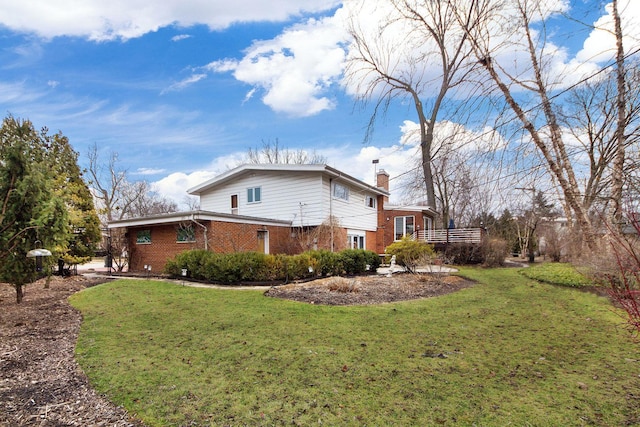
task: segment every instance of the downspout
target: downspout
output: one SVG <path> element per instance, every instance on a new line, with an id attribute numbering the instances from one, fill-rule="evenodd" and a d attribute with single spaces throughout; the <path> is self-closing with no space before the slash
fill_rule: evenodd
<path id="1" fill-rule="evenodd" d="M 193 214 L 191 220 L 194 223 L 199 226 L 203 228 L 204 242 L 204 249 L 207 250 L 208 250 L 208 242 L 207 231 L 207 227 L 200 223 L 195 220 L 195 214 Z"/>

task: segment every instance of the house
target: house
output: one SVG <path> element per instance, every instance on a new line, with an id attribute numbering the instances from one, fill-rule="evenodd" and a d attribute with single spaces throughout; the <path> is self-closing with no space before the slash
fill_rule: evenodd
<path id="1" fill-rule="evenodd" d="M 116 247 L 127 254 L 129 271 L 153 271 L 162 272 L 166 262 L 177 254 L 186 250 L 203 249 L 217 252 L 256 251 L 266 253 L 293 253 L 294 249 L 289 245 L 291 222 L 197 210 L 113 221 L 108 226 L 111 236 L 111 248 Z"/>
<path id="2" fill-rule="evenodd" d="M 197 248 L 220 252 L 247 251 L 261 251 L 265 253 L 297 253 L 312 249 L 341 250 L 347 248 L 358 248 L 378 251 L 383 250 L 378 224 L 389 190 L 370 185 L 332 167 L 324 165 L 258 164 L 239 166 L 188 190 L 189 193 L 199 197 L 201 210 L 139 218 L 134 218 L 110 222 L 108 228 L 124 236 L 128 253 L 130 271 L 142 271 L 150 266 L 153 271 L 161 271 L 166 261 L 182 251 Z"/>
<path id="3" fill-rule="evenodd" d="M 387 198 L 385 198 L 382 211 L 378 221 L 378 225 L 380 230 L 380 236 L 378 240 L 379 245 L 376 251 L 381 254 L 384 253 L 384 249 L 393 242 L 401 240 L 403 236 L 408 235 L 414 238 L 421 238 L 424 240 L 425 232 L 433 230 L 437 213 L 429 206 L 415 204 L 411 205 L 398 204 L 396 205 L 389 204 Z M 377 182 L 377 186 L 388 191 L 389 187 L 389 174 L 383 170 L 379 170 L 376 176 Z"/>

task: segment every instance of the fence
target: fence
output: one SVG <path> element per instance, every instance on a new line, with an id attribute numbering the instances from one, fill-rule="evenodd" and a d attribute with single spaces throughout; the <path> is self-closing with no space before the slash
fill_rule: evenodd
<path id="1" fill-rule="evenodd" d="M 473 243 L 478 244 L 482 242 L 483 228 L 456 228 L 453 229 L 421 230 L 414 234 L 414 238 L 434 244 L 451 243 Z"/>

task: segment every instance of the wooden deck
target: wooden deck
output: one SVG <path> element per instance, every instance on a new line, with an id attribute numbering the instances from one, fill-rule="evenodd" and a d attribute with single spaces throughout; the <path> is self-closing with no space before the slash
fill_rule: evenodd
<path id="1" fill-rule="evenodd" d="M 414 238 L 428 243 L 435 244 L 462 243 L 467 243 L 478 244 L 482 242 L 483 232 L 483 228 L 458 228 L 454 229 L 421 230 L 414 234 Z"/>

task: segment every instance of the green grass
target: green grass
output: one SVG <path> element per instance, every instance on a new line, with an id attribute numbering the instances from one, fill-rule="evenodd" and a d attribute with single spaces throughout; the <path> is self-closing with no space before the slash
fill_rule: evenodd
<path id="1" fill-rule="evenodd" d="M 70 299 L 83 312 L 84 320 L 77 346 L 77 359 L 96 388 L 152 426 L 205 425 L 241 425 L 422 426 L 441 425 L 524 426 L 621 425 L 640 422 L 638 402 L 640 365 L 637 348 L 621 325 L 624 321 L 604 298 L 569 288 L 548 286 L 525 278 L 514 269 L 465 269 L 462 273 L 481 282 L 477 286 L 441 297 L 417 301 L 361 307 L 328 307 L 267 298 L 258 291 L 221 290 L 184 287 L 161 282 L 121 280 L 85 290 Z"/>
<path id="2" fill-rule="evenodd" d="M 594 283 L 588 278 L 576 270 L 571 264 L 565 263 L 543 263 L 524 268 L 520 270 L 522 274 L 531 279 L 546 283 L 564 286 L 575 287 L 591 286 Z"/>

